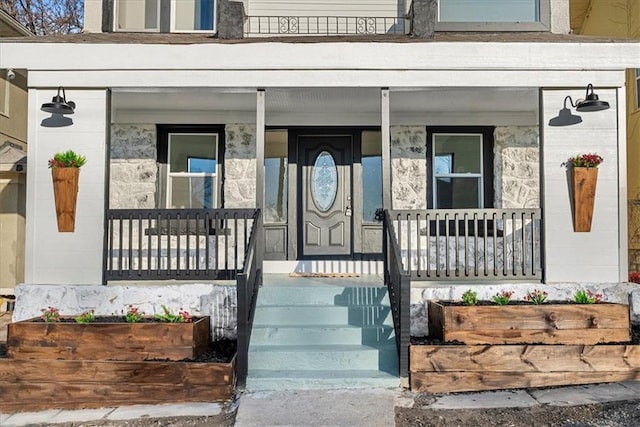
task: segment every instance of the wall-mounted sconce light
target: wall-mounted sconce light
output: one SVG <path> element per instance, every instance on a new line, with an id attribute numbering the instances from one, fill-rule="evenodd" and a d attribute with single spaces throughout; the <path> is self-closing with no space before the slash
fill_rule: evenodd
<path id="1" fill-rule="evenodd" d="M 600 100 L 598 96 L 594 93 L 592 84 L 588 84 L 586 91 L 585 99 L 582 100 L 578 99 L 574 105 L 573 101 L 569 95 L 565 99 L 565 104 L 567 98 L 571 101 L 571 105 L 579 112 L 591 112 L 605 110 L 611 108 L 608 102 Z"/>
<path id="2" fill-rule="evenodd" d="M 581 116 L 572 114 L 571 110 L 567 106 L 567 101 L 569 101 L 571 106 L 580 112 L 594 112 L 608 109 L 610 106 L 608 102 L 600 100 L 598 96 L 594 93 L 592 84 L 588 84 L 586 91 L 585 99 L 579 99 L 574 102 L 571 96 L 566 96 L 564 100 L 564 106 L 559 112 L 558 116 L 551 118 L 549 122 L 549 126 L 565 126 L 577 124 L 582 122 Z"/>
<path id="3" fill-rule="evenodd" d="M 53 114 L 73 114 L 76 106 L 74 102 L 66 100 L 66 95 L 65 91 L 63 87 L 58 87 L 57 95 L 52 98 L 52 102 L 42 104 L 41 110 Z M 59 95 L 62 90 L 62 96 Z"/>

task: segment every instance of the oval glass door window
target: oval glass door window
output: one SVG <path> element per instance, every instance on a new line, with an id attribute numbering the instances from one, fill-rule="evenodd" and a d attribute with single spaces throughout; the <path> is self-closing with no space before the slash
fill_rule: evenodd
<path id="1" fill-rule="evenodd" d="M 332 155 L 326 151 L 322 151 L 317 157 L 314 164 L 311 176 L 311 195 L 316 206 L 320 212 L 327 212 L 333 205 L 337 195 L 338 189 L 338 177 L 336 164 Z"/>

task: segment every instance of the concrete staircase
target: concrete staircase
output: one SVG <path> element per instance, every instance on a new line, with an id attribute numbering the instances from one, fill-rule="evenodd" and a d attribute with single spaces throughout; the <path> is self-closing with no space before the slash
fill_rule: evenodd
<path id="1" fill-rule="evenodd" d="M 289 284 L 264 286 L 260 288 L 249 351 L 249 370 L 246 389 L 253 390 L 321 389 L 349 388 L 394 387 L 399 386 L 397 353 L 393 325 L 386 288 L 373 286 L 340 286 L 325 284 L 305 284 L 303 280 L 294 285 Z M 331 279 L 337 285 L 341 279 Z"/>

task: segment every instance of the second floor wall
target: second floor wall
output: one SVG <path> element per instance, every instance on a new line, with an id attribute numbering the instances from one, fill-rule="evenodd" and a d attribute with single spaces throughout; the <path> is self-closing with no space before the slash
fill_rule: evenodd
<path id="1" fill-rule="evenodd" d="M 371 18 L 375 21 L 359 21 L 373 27 L 376 34 L 395 32 L 409 33 L 410 26 L 406 20 L 410 19 L 412 2 L 428 3 L 433 1 L 436 6 L 436 31 L 549 31 L 555 33 L 569 33 L 569 0 L 493 0 L 489 2 L 474 0 L 354 0 L 350 1 L 328 0 L 321 2 L 310 0 L 242 0 L 245 16 L 245 34 L 265 34 L 264 30 L 256 32 L 255 27 L 260 24 L 262 30 L 268 26 L 277 29 L 279 25 L 286 30 L 278 32 L 270 29 L 268 34 L 338 34 L 351 33 L 347 27 L 359 25 L 354 20 L 352 24 L 339 18 Z M 85 0 L 85 32 L 196 32 L 215 33 L 217 28 L 218 12 L 217 0 Z M 258 17 L 264 18 L 261 25 Z M 274 18 L 285 18 L 284 22 Z"/>

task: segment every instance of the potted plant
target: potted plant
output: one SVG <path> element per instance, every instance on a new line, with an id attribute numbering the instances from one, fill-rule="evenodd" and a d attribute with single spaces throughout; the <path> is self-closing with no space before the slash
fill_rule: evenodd
<path id="1" fill-rule="evenodd" d="M 48 165 L 51 170 L 52 174 L 58 229 L 59 232 L 73 232 L 75 229 L 75 217 L 78 186 L 79 168 L 83 166 L 86 162 L 86 157 L 78 154 L 71 150 L 56 153 L 53 158 L 48 161 Z"/>
<path id="2" fill-rule="evenodd" d="M 563 165 L 570 168 L 571 176 L 573 200 L 573 220 L 575 232 L 589 232 L 591 229 L 598 171 L 598 166 L 603 162 L 603 158 L 597 154 L 593 153 L 581 154 L 570 158 Z"/>

